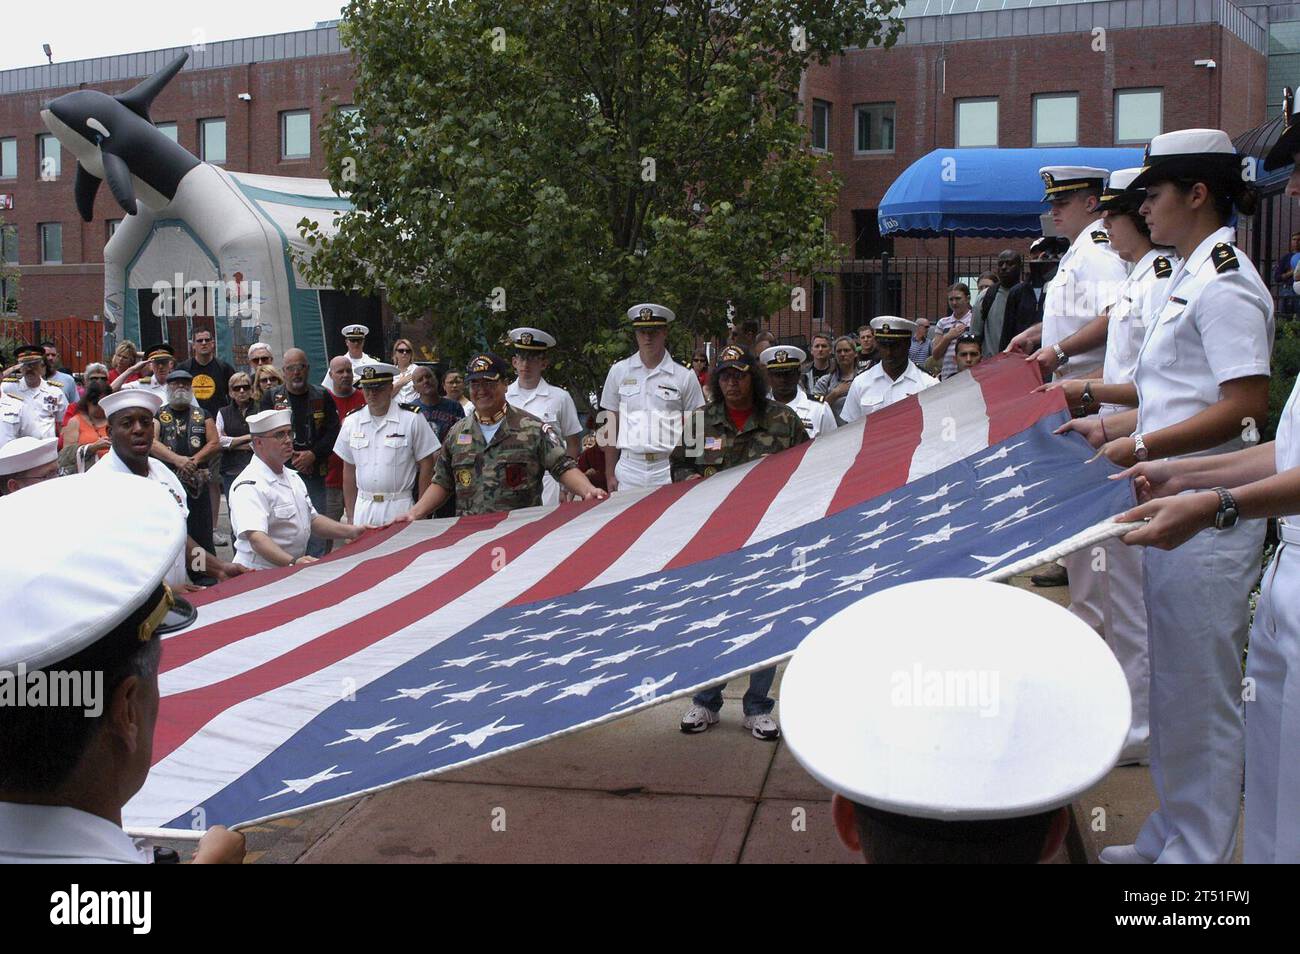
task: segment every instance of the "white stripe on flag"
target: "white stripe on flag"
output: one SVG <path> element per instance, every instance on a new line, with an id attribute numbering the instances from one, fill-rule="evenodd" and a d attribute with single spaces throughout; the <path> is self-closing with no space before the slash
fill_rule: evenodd
<path id="1" fill-rule="evenodd" d="M 981 386 L 968 371 L 950 379 L 942 384 L 919 393 L 918 397 L 923 415 L 922 439 L 913 456 L 907 480 L 911 482 L 959 461 L 988 447 L 989 423 L 988 412 Z"/>
<path id="2" fill-rule="evenodd" d="M 155 828 L 192 809 L 247 772 L 328 707 L 341 700 L 343 686 L 360 689 L 516 598 L 544 577 L 638 498 L 633 495 L 616 495 L 540 540 L 504 568 L 458 599 L 409 626 L 332 665 L 225 710 L 152 768 L 144 786 L 124 809 L 124 825 L 131 828 Z M 429 673 L 430 682 L 442 675 L 450 682 L 463 682 L 454 677 L 471 672 L 471 678 L 485 678 L 476 671 L 453 668 Z M 491 653 L 490 643 L 474 649 Z M 427 709 L 429 702 L 412 702 Z"/>

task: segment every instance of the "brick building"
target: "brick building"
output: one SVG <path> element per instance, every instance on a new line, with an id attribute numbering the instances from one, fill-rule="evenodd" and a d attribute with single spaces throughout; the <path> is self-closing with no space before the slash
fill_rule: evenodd
<path id="1" fill-rule="evenodd" d="M 904 32 L 893 49 L 860 49 L 807 72 L 803 94 L 814 148 L 827 150 L 844 186 L 830 227 L 849 254 L 835 271 L 805 285 L 810 308 L 773 316 L 778 332 L 797 336 L 818 325 L 848 329 L 873 316 L 877 285 L 903 288 L 898 307 L 908 313 L 939 313 L 948 276 L 948 243 L 942 239 L 880 238 L 875 212 L 890 183 L 915 160 L 933 149 L 969 146 L 1142 145 L 1160 131 L 1195 126 L 1219 127 L 1235 135 L 1263 122 L 1271 99 L 1268 14 L 1273 5 L 1253 6 L 1250 15 L 1228 0 L 1127 0 L 1042 4 L 1035 0 L 907 0 Z M 17 310 L 25 318 L 85 317 L 101 311 L 103 245 L 122 213 L 106 189 L 100 189 L 94 222 L 83 224 L 73 208 L 73 157 L 46 135 L 38 113 L 44 102 L 83 85 L 115 93 L 124 91 L 180 53 L 174 49 L 0 72 L 0 214 L 14 231 L 5 237 L 4 256 L 22 270 Z M 152 117 L 190 151 L 233 171 L 311 177 L 324 175 L 318 125 L 326 110 L 351 104 L 351 61 L 332 23 L 311 30 L 213 43 L 197 51 L 155 103 Z M 1003 247 L 1028 243 L 963 238 L 957 242 L 959 276 L 973 275 Z M 42 151 L 51 148 L 59 164 L 53 180 L 41 179 Z M 882 252 L 891 256 L 893 277 L 880 277 Z"/>

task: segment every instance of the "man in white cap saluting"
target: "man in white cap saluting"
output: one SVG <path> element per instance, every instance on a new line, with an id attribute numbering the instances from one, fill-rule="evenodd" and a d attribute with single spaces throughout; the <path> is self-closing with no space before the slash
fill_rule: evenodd
<path id="1" fill-rule="evenodd" d="M 25 402 L 27 416 L 26 433 L 36 437 L 57 437 L 68 407 L 68 401 L 61 387 L 45 378 L 46 365 L 43 348 L 38 345 L 30 344 L 19 346 L 16 350 L 18 378 L 14 381 L 5 381 L 2 390 L 13 398 Z"/>
<path id="2" fill-rule="evenodd" d="M 37 438 L 24 436 L 11 441 L 0 448 L 0 495 L 10 495 L 22 489 L 58 476 L 57 453 L 57 438 Z"/>
<path id="3" fill-rule="evenodd" d="M 251 569 L 264 569 L 316 562 L 316 557 L 306 555 L 308 540 L 313 535 L 325 539 L 354 540 L 368 527 L 343 524 L 318 513 L 312 504 L 305 484 L 299 474 L 286 466 L 293 452 L 293 433 L 290 409 L 264 411 L 247 418 L 254 457 L 233 483 L 229 494 L 232 531 L 235 537 L 235 563 Z"/>
<path id="4" fill-rule="evenodd" d="M 38 437 L 41 429 L 39 422 L 26 402 L 19 397 L 0 391 L 0 448 L 19 436 Z"/>
<path id="5" fill-rule="evenodd" d="M 344 505 L 349 522 L 362 525 L 386 526 L 411 509 L 415 499 L 424 494 L 431 482 L 437 453 L 441 444 L 433 428 L 423 416 L 400 407 L 393 398 L 398 367 L 385 363 L 375 363 L 362 367 L 357 383 L 363 392 L 366 406 L 350 415 L 341 426 L 333 451 L 343 462 L 343 483 Z"/>
<path id="6" fill-rule="evenodd" d="M 647 303 L 632 306 L 626 314 L 635 331 L 638 353 L 611 366 L 600 399 L 600 406 L 607 416 L 599 435 L 606 459 L 606 480 L 610 491 L 666 485 L 672 481 L 670 455 L 681 440 L 684 415 L 703 407 L 705 402 L 699 380 L 693 372 L 676 362 L 667 351 L 668 324 L 676 318 L 671 310 L 659 304 Z"/>
<path id="7" fill-rule="evenodd" d="M 87 474 L 93 477 L 113 474 L 132 474 L 161 484 L 168 490 L 182 518 L 188 519 L 187 493 L 177 476 L 159 460 L 151 457 L 155 436 L 155 416 L 162 404 L 162 399 L 151 390 L 133 387 L 100 398 L 100 406 L 107 418 L 111 448 Z M 198 546 L 188 535 L 185 551 L 178 554 L 165 582 L 176 591 L 192 590 L 188 574 L 189 567 L 199 573 L 221 580 L 243 572 L 243 567 L 225 561 Z"/>
<path id="8" fill-rule="evenodd" d="M 369 328 L 361 324 L 351 324 L 344 327 L 342 332 L 346 345 L 346 355 L 352 363 L 354 374 L 354 378 L 359 376 L 360 368 L 365 365 L 379 363 L 377 359 L 364 352 L 365 340 L 369 333 Z M 332 393 L 332 382 L 328 369 L 328 361 L 326 373 L 320 384 L 321 387 Z"/>
<path id="9" fill-rule="evenodd" d="M 916 327 L 915 322 L 895 316 L 879 316 L 871 321 L 881 359 L 878 363 L 855 377 L 845 398 L 841 414 L 844 423 L 850 423 L 939 383 L 937 379 L 923 372 L 912 363 L 909 356 L 909 348 Z"/>
<path id="10" fill-rule="evenodd" d="M 811 775 L 833 792 L 832 816 L 841 841 L 871 863 L 1033 863 L 1054 857 L 1068 828 L 1067 805 L 1112 770 L 1128 730 L 1130 697 L 1118 663 L 1092 630 L 1066 610 L 1028 592 L 1002 584 L 964 579 L 933 579 L 881 590 L 851 605 L 813 629 L 796 650 L 782 680 L 781 703 L 786 739 L 794 756 Z M 957 628 L 941 615 L 917 616 L 916 606 L 962 606 L 963 624 Z M 907 630 L 907 639 L 896 638 L 900 626 Z"/>
<path id="11" fill-rule="evenodd" d="M 769 387 L 773 399 L 790 407 L 799 417 L 810 439 L 837 428 L 832 409 L 822 401 L 815 400 L 807 395 L 799 385 L 800 370 L 807 354 L 801 349 L 793 346 L 781 345 L 767 348 L 760 353 L 759 361 L 766 368 Z"/>
<path id="12" fill-rule="evenodd" d="M 1008 346 L 1008 351 L 1022 351 L 1036 359 L 1046 374 L 1057 370 L 1059 376 L 1089 375 L 1100 370 L 1105 358 L 1104 342 L 1094 343 L 1085 350 L 1070 354 L 1062 348 L 1061 342 L 1085 326 L 1113 304 L 1129 269 L 1112 248 L 1103 222 L 1100 200 L 1109 171 L 1092 167 L 1050 166 L 1039 169 L 1045 188 L 1043 201 L 1049 204 L 1052 221 L 1059 235 L 1070 241 L 1070 247 L 1062 257 L 1055 274 L 1044 289 L 1043 320 L 1015 337 Z"/>
<path id="13" fill-rule="evenodd" d="M 509 336 L 514 348 L 512 363 L 517 378 L 507 388 L 506 399 L 510 405 L 533 415 L 550 424 L 565 442 L 567 455 L 577 460 L 581 453 L 579 438 L 583 431 L 574 402 L 568 391 L 546 381 L 542 374 L 549 366 L 549 349 L 556 346 L 556 338 L 545 332 L 534 328 L 523 327 L 510 330 Z M 548 472 L 543 478 L 542 505 L 554 505 L 560 501 L 560 486 Z"/>
<path id="14" fill-rule="evenodd" d="M 135 844 L 121 828 L 122 807 L 143 785 L 151 764 L 153 734 L 159 708 L 158 672 L 164 628 L 181 628 L 193 617 L 168 617 L 174 601 L 163 581 L 177 557 L 183 558 L 186 526 L 162 486 L 117 473 L 96 472 L 47 482 L 0 501 L 0 522 L 21 539 L 37 539 L 49 533 L 80 543 L 52 559 L 21 560 L 0 576 L 0 604 L 24 622 L 0 640 L 0 697 L 11 697 L 0 708 L 0 863 L 149 863 L 153 855 Z M 217 825 L 201 838 L 194 860 L 200 863 L 240 863 L 244 856 L 244 838 Z M 85 535 L 83 513 L 103 499 L 111 499 L 115 518 L 113 532 Z M 16 704 L 12 695 L 35 690 L 41 701 Z"/>

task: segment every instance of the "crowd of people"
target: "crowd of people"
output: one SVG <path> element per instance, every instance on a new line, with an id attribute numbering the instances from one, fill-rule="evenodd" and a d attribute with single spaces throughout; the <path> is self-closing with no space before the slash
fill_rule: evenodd
<path id="1" fill-rule="evenodd" d="M 442 376 L 402 337 L 387 362 L 364 353 L 368 327 L 344 327 L 345 352 L 333 358 L 317 384 L 305 351 L 252 345 L 240 370 L 217 358 L 212 330 L 195 327 L 184 363 L 165 342 L 140 351 L 125 342 L 106 364 L 87 365 L 80 390 L 49 343 L 20 346 L 6 372 L 0 415 L 0 495 L 18 495 L 64 471 L 106 481 L 127 473 L 160 484 L 185 520 L 185 547 L 156 574 L 177 592 L 269 568 L 312 562 L 365 530 L 432 517 L 496 512 L 705 479 L 720 471 L 827 435 L 1006 351 L 1037 364 L 1074 413 L 1058 433 L 1080 435 L 1132 480 L 1140 505 L 1119 518 L 1142 526 L 1104 545 L 1104 561 L 1088 550 L 1066 558 L 1072 612 L 1111 648 L 1131 700 L 1118 761 L 1150 765 L 1159 804 L 1132 845 L 1106 849 L 1107 863 L 1225 862 L 1233 855 L 1244 770 L 1246 861 L 1300 860 L 1299 698 L 1289 677 L 1300 662 L 1298 527 L 1286 515 L 1300 512 L 1300 412 L 1293 392 L 1273 443 L 1260 444 L 1257 424 L 1267 416 L 1275 306 L 1268 286 L 1234 242 L 1231 221 L 1254 211 L 1256 195 L 1228 136 L 1217 130 L 1184 130 L 1155 137 L 1143 168 L 1045 167 L 1040 171 L 1057 236 L 1032 245 L 1027 278 L 1019 252 L 1006 250 L 972 290 L 961 281 L 948 288 L 949 314 L 935 321 L 880 315 L 851 336 L 817 332 L 804 349 L 742 322 L 712 360 L 706 348 L 681 365 L 666 349 L 673 310 L 651 301 L 627 309 L 636 352 L 612 365 L 585 422 L 569 392 L 545 379 L 556 338 L 542 328 L 520 327 L 509 332 L 509 359 L 484 351 Z M 1060 839 L 1060 800 L 1016 821 L 985 802 L 950 816 L 939 802 L 895 804 L 862 776 L 853 751 L 796 747 L 796 753 L 819 779 L 845 778 L 835 819 L 845 841 L 868 855 L 894 841 L 904 856 L 955 859 L 977 842 L 984 860 L 1009 859 L 1000 843 L 1033 861 Z M 752 674 L 742 702 L 744 728 L 761 741 L 779 738 L 770 669 Z M 1254 618 L 1244 699 L 1241 666 L 1268 517 L 1281 517 L 1281 546 L 1269 567 Z M 722 685 L 698 693 L 680 719 L 681 731 L 700 734 L 721 721 Z M 846 702 L 845 694 L 815 691 L 843 671 L 832 656 L 798 671 L 814 681 L 805 698 Z M 1267 162 L 1282 166 L 1300 155 L 1300 125 L 1289 126 Z M 821 732 L 856 724 L 850 712 L 823 704 Z M 1090 761 L 1058 795 L 1067 800 L 1096 778 Z M 230 513 L 231 540 L 216 532 L 223 497 Z M 916 775 L 938 782 L 936 760 L 921 760 Z M 1288 192 L 1300 197 L 1300 172 Z"/>

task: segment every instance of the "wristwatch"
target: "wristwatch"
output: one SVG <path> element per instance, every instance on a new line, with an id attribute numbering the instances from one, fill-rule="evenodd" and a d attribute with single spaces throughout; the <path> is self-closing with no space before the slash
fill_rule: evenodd
<path id="1" fill-rule="evenodd" d="M 1064 352 L 1059 343 L 1054 343 L 1052 346 L 1057 359 L 1057 367 L 1063 367 L 1068 363 L 1069 359 L 1068 355 Z"/>
<path id="2" fill-rule="evenodd" d="M 1139 433 L 1134 433 L 1132 436 L 1134 443 L 1136 459 L 1141 462 L 1148 460 L 1149 454 L 1142 435 Z"/>
<path id="3" fill-rule="evenodd" d="M 1087 381 L 1081 395 L 1082 405 L 1085 410 L 1089 407 L 1097 403 L 1092 393 L 1091 381 Z"/>
<path id="4" fill-rule="evenodd" d="M 1237 503 L 1231 493 L 1223 487 L 1218 487 L 1213 490 L 1218 494 L 1220 503 L 1214 519 L 1214 525 L 1216 529 L 1223 530 L 1231 528 L 1237 524 L 1239 517 Z"/>

